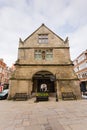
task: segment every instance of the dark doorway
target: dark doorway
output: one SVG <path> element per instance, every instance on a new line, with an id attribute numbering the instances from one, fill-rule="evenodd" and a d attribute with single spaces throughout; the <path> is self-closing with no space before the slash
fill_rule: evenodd
<path id="1" fill-rule="evenodd" d="M 53 75 L 53 74 L 47 71 L 39 71 L 41 72 L 37 72 L 33 77 L 33 90 L 31 91 L 36 92 L 40 92 L 41 88 L 40 89 L 41 85 L 42 84 L 46 84 L 47 85 L 47 89 L 49 93 L 54 93 L 55 91 L 55 81 L 51 81 L 50 77 L 54 76 Z"/>
<path id="2" fill-rule="evenodd" d="M 87 91 L 86 88 L 86 82 L 81 82 L 80 84 L 80 88 L 81 92 L 86 92 Z"/>

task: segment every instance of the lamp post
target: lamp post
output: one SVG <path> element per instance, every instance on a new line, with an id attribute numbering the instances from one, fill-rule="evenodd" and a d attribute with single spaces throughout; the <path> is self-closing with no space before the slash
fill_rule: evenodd
<path id="1" fill-rule="evenodd" d="M 58 102 L 58 100 L 57 89 L 56 90 L 56 102 Z"/>

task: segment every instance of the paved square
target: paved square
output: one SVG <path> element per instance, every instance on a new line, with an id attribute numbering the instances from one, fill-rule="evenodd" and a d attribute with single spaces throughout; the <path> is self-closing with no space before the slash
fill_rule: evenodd
<path id="1" fill-rule="evenodd" d="M 0 130 L 83 130 L 87 130 L 87 100 L 80 100 L 62 101 L 56 102 L 54 98 L 50 99 L 50 101 L 34 103 L 35 98 L 34 100 L 34 98 L 27 101 L 18 101 L 0 100 Z"/>

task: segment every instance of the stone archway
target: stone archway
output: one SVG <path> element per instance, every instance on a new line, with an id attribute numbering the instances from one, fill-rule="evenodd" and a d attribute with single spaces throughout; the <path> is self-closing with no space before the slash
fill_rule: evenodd
<path id="1" fill-rule="evenodd" d="M 46 84 L 47 85 L 47 89 L 50 95 L 51 94 L 56 92 L 56 90 L 55 81 L 51 80 L 53 79 L 51 78 L 55 76 L 50 72 L 48 71 L 40 71 L 34 74 L 32 79 L 33 83 L 32 93 L 33 92 L 40 92 L 40 88 L 41 84 Z"/>

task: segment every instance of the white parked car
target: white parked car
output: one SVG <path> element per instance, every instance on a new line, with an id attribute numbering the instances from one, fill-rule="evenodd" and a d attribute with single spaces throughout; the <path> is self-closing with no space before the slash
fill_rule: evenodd
<path id="1" fill-rule="evenodd" d="M 82 92 L 82 98 L 87 99 L 87 92 Z"/>
<path id="2" fill-rule="evenodd" d="M 0 100 L 5 99 L 7 99 L 8 95 L 9 89 L 6 89 L 1 92 L 0 93 Z"/>

